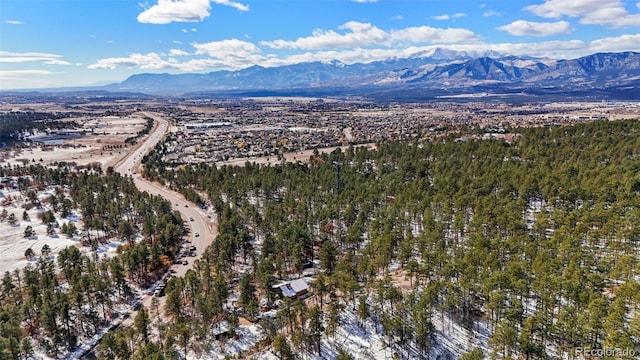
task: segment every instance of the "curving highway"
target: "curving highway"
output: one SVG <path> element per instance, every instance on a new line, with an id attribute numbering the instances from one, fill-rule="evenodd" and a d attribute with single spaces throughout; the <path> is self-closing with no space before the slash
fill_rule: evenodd
<path id="1" fill-rule="evenodd" d="M 194 261 L 199 258 L 206 247 L 210 244 L 217 234 L 217 226 L 212 218 L 195 204 L 188 201 L 180 194 L 165 187 L 160 184 L 146 180 L 138 171 L 142 157 L 154 148 L 156 144 L 163 139 L 169 128 L 169 121 L 156 114 L 144 112 L 145 116 L 152 118 L 156 124 L 152 132 L 148 135 L 143 143 L 138 146 L 122 160 L 117 163 L 114 169 L 124 176 L 131 176 L 137 188 L 141 191 L 145 191 L 154 195 L 159 195 L 171 202 L 173 208 L 180 212 L 185 223 L 190 228 L 189 241 L 185 246 L 196 246 L 195 256 L 188 256 L 182 259 L 187 261 L 188 265 L 174 264 L 171 269 L 175 276 L 183 276 L 187 270 L 192 268 Z M 151 303 L 152 294 L 148 294 L 142 300 L 142 305 L 148 308 Z"/>
<path id="2" fill-rule="evenodd" d="M 188 261 L 187 265 L 179 264 L 172 265 L 171 269 L 175 276 L 183 276 L 187 270 L 193 268 L 194 261 L 199 258 L 204 250 L 212 241 L 217 234 L 217 227 L 215 221 L 211 219 L 209 215 L 192 203 L 186 200 L 182 195 L 159 184 L 144 179 L 139 173 L 138 169 L 143 156 L 153 149 L 157 143 L 163 139 L 169 128 L 169 122 L 157 114 L 142 112 L 146 116 L 152 118 L 155 122 L 154 128 L 141 144 L 137 145 L 131 153 L 116 163 L 114 170 L 125 176 L 131 176 L 137 188 L 141 191 L 146 191 L 151 194 L 161 196 L 171 202 L 173 208 L 179 211 L 184 221 L 190 228 L 190 242 L 184 245 L 189 246 L 194 245 L 196 249 L 196 256 L 183 258 Z M 74 359 L 95 358 L 94 350 L 104 336 L 104 332 L 100 332 L 89 341 L 65 356 L 65 359 Z M 132 310 L 112 323 L 108 330 L 113 330 L 120 326 L 132 326 L 137 310 Z M 152 317 L 151 302 L 154 294 L 145 294 L 140 301 Z M 161 297 L 158 305 L 162 308 L 165 298 Z M 199 236 L 194 236 L 197 232 Z"/>

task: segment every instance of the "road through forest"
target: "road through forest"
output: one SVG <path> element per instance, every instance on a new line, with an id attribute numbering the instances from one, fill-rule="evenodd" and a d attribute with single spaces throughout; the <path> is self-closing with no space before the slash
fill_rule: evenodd
<path id="1" fill-rule="evenodd" d="M 137 188 L 141 191 L 145 191 L 151 194 L 161 196 L 171 202 L 172 208 L 180 213 L 186 224 L 190 229 L 188 237 L 191 242 L 185 245 L 196 246 L 196 256 L 183 258 L 188 261 L 188 265 L 174 264 L 171 268 L 176 276 L 183 276 L 189 269 L 193 268 L 194 261 L 199 259 L 205 248 L 209 246 L 217 234 L 217 225 L 211 212 L 206 212 L 195 204 L 188 201 L 182 195 L 159 184 L 146 179 L 140 174 L 139 167 L 143 156 L 153 149 L 157 143 L 163 139 L 169 128 L 169 121 L 156 114 L 144 112 L 144 115 L 153 119 L 156 123 L 151 133 L 146 137 L 145 141 L 123 159 L 115 166 L 115 170 L 124 176 L 131 176 Z M 147 294 L 142 299 L 143 306 L 149 311 L 153 294 Z M 122 324 L 127 325 L 136 316 L 134 311 L 129 318 Z M 160 301 L 161 306 L 165 299 L 162 297 Z"/>

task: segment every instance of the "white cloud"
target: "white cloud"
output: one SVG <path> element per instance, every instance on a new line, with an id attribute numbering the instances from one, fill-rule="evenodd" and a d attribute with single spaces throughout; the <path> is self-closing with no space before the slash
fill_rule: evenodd
<path id="1" fill-rule="evenodd" d="M 24 23 L 22 21 L 14 20 L 9 20 L 5 21 L 6 24 L 15 25 L 19 25 Z"/>
<path id="2" fill-rule="evenodd" d="M 572 31 L 569 23 L 565 21 L 551 22 L 533 22 L 522 20 L 518 20 L 508 24 L 497 28 L 497 29 L 508 32 L 509 34 L 517 36 L 547 36 L 559 34 L 567 34 Z"/>
<path id="3" fill-rule="evenodd" d="M 589 12 L 605 7 L 610 7 L 619 5 L 619 0 L 583 0 L 579 1 L 571 0 L 546 0 L 542 5 L 530 5 L 525 7 L 525 9 L 539 16 L 546 18 L 558 18 L 564 15 L 564 16 L 577 17 Z"/>
<path id="4" fill-rule="evenodd" d="M 45 61 L 42 63 L 49 65 L 73 65 L 69 62 L 57 59 L 53 59 L 51 60 Z"/>
<path id="5" fill-rule="evenodd" d="M 339 29 L 350 30 L 342 35 L 332 30 L 325 31 L 318 29 L 314 30 L 311 36 L 298 39 L 294 41 L 282 40 L 266 41 L 260 42 L 261 45 L 276 49 L 326 49 L 345 48 L 389 43 L 388 42 L 390 38 L 388 33 L 368 23 L 363 23 L 351 21 L 341 25 Z"/>
<path id="6" fill-rule="evenodd" d="M 441 43 L 439 44 L 466 43 L 475 42 L 479 40 L 479 37 L 475 34 L 472 31 L 460 28 L 435 28 L 427 26 L 421 26 L 419 27 L 411 27 L 400 30 L 396 30 L 391 32 L 392 39 L 397 41 L 413 43 Z"/>
<path id="7" fill-rule="evenodd" d="M 141 54 L 137 53 L 131 55 L 128 57 L 122 57 L 102 59 L 94 64 L 88 66 L 88 69 L 115 69 L 118 67 L 138 67 L 141 69 L 160 69 L 172 67 L 170 62 L 162 59 L 160 55 L 156 53 Z"/>
<path id="8" fill-rule="evenodd" d="M 210 58 L 204 59 L 193 59 L 187 63 L 179 65 L 181 69 L 188 69 L 205 66 L 210 67 L 216 67 L 234 70 L 257 64 L 261 64 L 265 60 L 264 56 L 260 55 L 261 51 L 255 44 L 237 39 L 231 39 L 229 40 L 217 41 L 206 43 L 194 43 L 190 44 L 195 48 L 195 55 L 207 55 Z"/>
<path id="9" fill-rule="evenodd" d="M 442 20 L 458 19 L 457 18 L 465 17 L 467 15 L 464 13 L 455 13 L 453 14 L 445 14 L 434 16 L 431 17 L 435 20 L 443 21 Z"/>
<path id="10" fill-rule="evenodd" d="M 374 3 L 378 1 L 376 0 L 352 0 L 353 2 L 360 3 Z"/>
<path id="11" fill-rule="evenodd" d="M 590 42 L 579 40 L 512 43 L 485 43 L 473 32 L 460 28 L 437 28 L 423 26 L 384 31 L 368 23 L 350 22 L 340 27 L 341 32 L 329 30 L 316 30 L 311 36 L 290 41 L 280 40 L 261 42 L 261 46 L 276 49 L 287 49 L 286 53 L 265 51 L 252 42 L 234 39 L 201 43 L 191 43 L 193 50 L 170 49 L 163 53 L 132 54 L 125 57 L 101 59 L 90 65 L 88 69 L 115 69 L 121 67 L 136 68 L 140 70 L 172 70 L 176 72 L 196 72 L 222 70 L 236 70 L 255 65 L 270 67 L 294 64 L 302 62 L 338 60 L 347 64 L 364 63 L 398 57 L 405 57 L 418 52 L 440 47 L 464 51 L 495 51 L 506 54 L 561 58 L 573 58 L 597 52 L 637 51 L 637 45 L 640 41 L 640 34 L 601 39 Z M 502 30 L 515 34 L 540 36 L 571 31 L 569 23 L 564 21 L 541 23 L 517 21 L 504 26 Z M 0 52 L 0 60 L 9 56 Z M 29 58 L 37 58 L 36 52 Z"/>
<path id="12" fill-rule="evenodd" d="M 394 20 L 403 20 L 403 15 L 399 14 L 398 15 L 392 16 L 391 19 Z"/>
<path id="13" fill-rule="evenodd" d="M 179 49 L 170 49 L 170 55 L 175 56 L 186 56 L 191 54 L 183 50 Z"/>
<path id="14" fill-rule="evenodd" d="M 249 11 L 249 6 L 237 2 L 226 0 L 212 0 L 212 2 L 216 3 L 216 4 L 228 6 L 232 7 L 240 11 Z"/>
<path id="15" fill-rule="evenodd" d="M 99 69 L 107 69 L 111 70 L 121 67 L 139 68 L 143 70 L 152 70 L 171 69 L 189 72 L 200 71 L 208 69 L 220 69 L 235 70 L 243 68 L 263 62 L 266 59 L 258 54 L 260 50 L 253 44 L 234 39 L 202 44 L 193 43 L 197 55 L 205 55 L 209 57 L 205 58 L 192 58 L 184 62 L 178 61 L 174 56 L 185 56 L 190 54 L 181 50 L 175 49 L 170 50 L 169 55 L 164 55 L 155 53 L 141 54 L 132 54 L 127 57 L 123 57 L 100 59 L 95 63 L 88 66 L 88 69 L 96 70 Z"/>
<path id="16" fill-rule="evenodd" d="M 310 37 L 299 38 L 294 41 L 282 40 L 264 41 L 259 44 L 275 49 L 336 49 L 375 46 L 390 46 L 397 42 L 422 43 L 426 42 L 431 43 L 445 42 L 454 43 L 475 41 L 479 38 L 471 31 L 459 28 L 436 28 L 425 26 L 408 28 L 387 32 L 367 23 L 351 21 L 342 25 L 340 29 L 349 31 L 342 34 L 331 30 L 315 30 Z"/>
<path id="17" fill-rule="evenodd" d="M 580 18 L 579 22 L 584 24 L 601 25 L 615 28 L 631 26 L 638 26 L 640 23 L 640 14 L 629 14 L 620 0 L 583 0 L 579 1 L 571 0 L 546 0 L 543 4 L 537 5 L 530 5 L 524 8 L 536 15 L 546 18 L 559 18 L 564 16 Z"/>
<path id="18" fill-rule="evenodd" d="M 240 67 L 236 67 L 232 64 L 225 64 L 225 62 L 218 59 L 192 59 L 184 63 L 178 65 L 181 71 L 189 72 L 193 72 L 202 71 L 208 69 L 225 69 L 229 70 L 236 69 L 240 69 Z"/>
<path id="19" fill-rule="evenodd" d="M 589 45 L 590 52 L 612 52 L 633 51 L 637 51 L 638 47 L 638 44 L 640 44 L 640 34 L 629 34 L 616 37 L 610 37 L 596 40 L 592 41 Z"/>
<path id="20" fill-rule="evenodd" d="M 146 9 L 138 15 L 137 20 L 142 23 L 161 24 L 167 24 L 173 22 L 199 22 L 210 16 L 211 2 L 221 5 L 233 7 L 241 11 L 249 11 L 249 6 L 237 2 L 226 0 L 158 0 L 158 3 Z"/>
<path id="21" fill-rule="evenodd" d="M 535 42 L 531 43 L 485 43 L 412 46 L 401 48 L 380 48 L 368 49 L 358 48 L 342 50 L 332 50 L 313 52 L 308 52 L 281 57 L 267 57 L 259 64 L 266 67 L 288 65 L 302 62 L 319 61 L 330 61 L 336 59 L 347 64 L 358 63 L 364 63 L 388 59 L 394 57 L 406 57 L 415 53 L 439 47 L 462 51 L 495 51 L 506 54 L 556 58 L 574 58 L 598 52 L 609 52 L 634 51 L 640 41 L 640 34 L 635 35 L 625 35 L 618 37 L 600 39 L 589 43 L 579 40 Z"/>
<path id="22" fill-rule="evenodd" d="M 494 10 L 490 10 L 485 12 L 481 15 L 484 17 L 499 16 L 502 14 L 499 12 Z"/>
<path id="23" fill-rule="evenodd" d="M 100 59 L 95 63 L 88 66 L 89 69 L 115 69 L 119 67 L 134 67 L 151 70 L 170 69 L 185 71 L 201 71 L 207 69 L 237 69 L 249 66 L 260 62 L 263 58 L 259 55 L 260 49 L 252 43 L 233 39 L 206 43 L 191 43 L 195 50 L 195 55 L 203 55 L 208 58 L 191 58 L 183 62 L 178 61 L 175 57 L 194 55 L 181 49 L 170 49 L 168 55 L 155 53 L 142 54 L 138 53 L 132 54 L 127 57 L 120 57 Z"/>
<path id="24" fill-rule="evenodd" d="M 610 26 L 615 28 L 631 26 L 640 27 L 640 14 L 628 14 L 624 8 L 611 7 L 613 8 L 604 8 L 593 11 L 586 14 L 580 19 L 580 23 L 586 24 L 605 25 Z"/>
<path id="25" fill-rule="evenodd" d="M 236 39 L 232 39 L 228 40 L 218 41 L 200 44 L 198 43 L 193 43 L 192 45 L 196 50 L 196 54 L 200 55 L 205 54 L 214 58 L 224 59 L 225 58 L 244 58 L 258 53 L 261 51 L 257 46 L 250 42 L 243 41 Z"/>
<path id="26" fill-rule="evenodd" d="M 167 24 L 173 22 L 194 22 L 201 21 L 209 16 L 210 0 L 158 0 L 157 4 L 147 9 L 138 15 L 137 20 L 142 23 L 161 24 Z"/>
<path id="27" fill-rule="evenodd" d="M 69 64 L 69 63 L 59 60 L 62 56 L 60 55 L 46 53 L 32 52 L 22 53 L 18 53 L 6 51 L 0 51 L 0 62 L 9 63 L 37 62 L 46 62 L 59 61 L 65 65 Z"/>
<path id="28" fill-rule="evenodd" d="M 450 18 L 451 17 L 447 14 L 441 14 L 443 15 L 432 16 L 433 19 L 436 20 L 440 21 L 445 20 L 449 20 Z"/>

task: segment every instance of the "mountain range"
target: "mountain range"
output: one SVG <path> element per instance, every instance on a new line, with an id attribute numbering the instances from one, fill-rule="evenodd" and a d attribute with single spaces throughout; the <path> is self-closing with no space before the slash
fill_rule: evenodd
<path id="1" fill-rule="evenodd" d="M 367 63 L 346 64 L 338 61 L 324 62 L 312 62 L 269 68 L 255 66 L 235 71 L 219 71 L 202 74 L 136 74 L 122 82 L 101 87 L 102 90 L 117 92 L 139 92 L 149 94 L 188 94 L 192 95 L 231 94 L 244 94 L 354 95 L 373 97 L 407 98 L 442 97 L 464 94 L 484 93 L 490 95 L 503 94 L 537 96 L 561 94 L 619 99 L 640 99 L 640 52 L 598 53 L 574 59 L 562 60 L 524 56 L 503 55 L 496 52 L 468 52 L 438 48 L 417 53 L 405 58 L 396 58 Z"/>

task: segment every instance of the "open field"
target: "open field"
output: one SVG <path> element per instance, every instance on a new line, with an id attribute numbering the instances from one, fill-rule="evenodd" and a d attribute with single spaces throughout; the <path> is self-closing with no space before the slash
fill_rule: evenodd
<path id="1" fill-rule="evenodd" d="M 98 162 L 105 166 L 110 166 L 126 155 L 132 146 L 125 144 L 125 139 L 135 136 L 144 127 L 146 120 L 141 117 L 128 117 L 122 118 L 105 117 L 96 119 L 75 119 L 83 124 L 82 128 L 70 135 L 66 134 L 37 134 L 31 138 L 35 145 L 25 148 L 16 149 L 0 152 L 0 165 L 17 165 L 37 162 L 46 165 L 56 162 L 73 162 L 80 166 Z"/>

